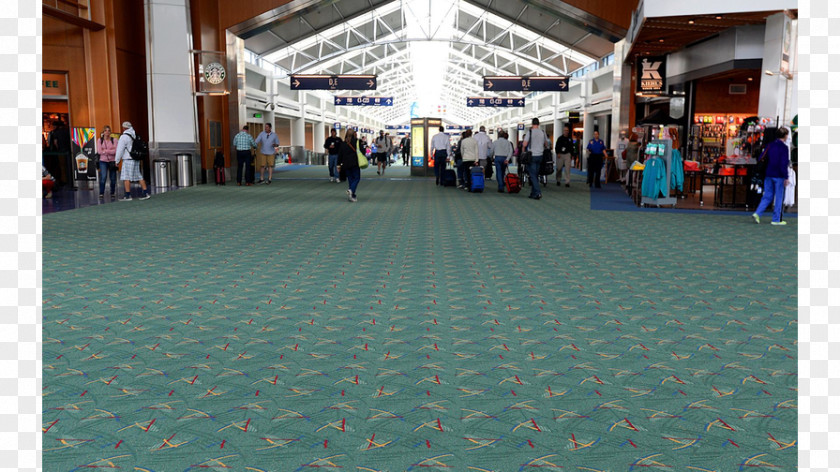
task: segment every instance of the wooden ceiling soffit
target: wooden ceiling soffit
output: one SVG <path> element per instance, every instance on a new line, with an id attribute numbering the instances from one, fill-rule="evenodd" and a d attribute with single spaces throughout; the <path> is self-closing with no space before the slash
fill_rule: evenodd
<path id="1" fill-rule="evenodd" d="M 321 8 L 330 6 L 339 3 L 339 0 L 292 0 L 276 8 L 272 9 L 240 23 L 229 28 L 229 31 L 243 39 L 247 39 L 270 29 L 272 25 L 294 17 L 303 15 Z"/>

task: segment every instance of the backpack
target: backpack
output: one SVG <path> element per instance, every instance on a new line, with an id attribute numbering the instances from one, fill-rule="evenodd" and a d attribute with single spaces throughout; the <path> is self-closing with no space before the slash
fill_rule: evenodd
<path id="1" fill-rule="evenodd" d="M 141 160 L 149 155 L 149 150 L 148 143 L 143 140 L 136 134 L 132 139 L 132 147 L 130 151 L 129 150 L 129 155 L 132 160 Z"/>

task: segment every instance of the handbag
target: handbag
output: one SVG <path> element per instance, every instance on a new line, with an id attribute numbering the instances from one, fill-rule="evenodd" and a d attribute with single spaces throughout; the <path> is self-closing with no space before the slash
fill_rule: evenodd
<path id="1" fill-rule="evenodd" d="M 362 153 L 358 147 L 358 145 L 356 151 L 358 163 L 360 169 L 365 169 L 369 166 L 368 159 Z"/>

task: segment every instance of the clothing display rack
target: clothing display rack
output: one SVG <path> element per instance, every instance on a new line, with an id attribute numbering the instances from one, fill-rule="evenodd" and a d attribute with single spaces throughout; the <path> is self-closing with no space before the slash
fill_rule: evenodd
<path id="1" fill-rule="evenodd" d="M 662 158 L 666 166 L 666 178 L 668 191 L 666 196 L 657 198 L 653 198 L 641 196 L 641 206 L 650 205 L 654 205 L 658 207 L 669 205 L 676 207 L 677 199 L 670 196 L 670 190 L 672 162 L 672 143 L 671 139 L 652 139 L 648 147 L 647 145 L 644 150 L 645 156 L 645 162 L 655 157 Z"/>

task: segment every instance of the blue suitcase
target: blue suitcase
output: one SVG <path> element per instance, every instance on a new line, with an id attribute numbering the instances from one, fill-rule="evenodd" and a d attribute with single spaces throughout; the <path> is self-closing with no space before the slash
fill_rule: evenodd
<path id="1" fill-rule="evenodd" d="M 478 193 L 483 192 L 484 188 L 485 172 L 483 168 L 479 166 L 475 166 L 470 169 L 470 192 L 474 192 Z"/>

